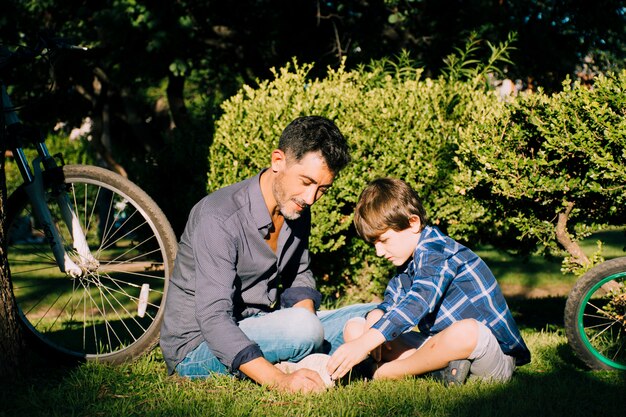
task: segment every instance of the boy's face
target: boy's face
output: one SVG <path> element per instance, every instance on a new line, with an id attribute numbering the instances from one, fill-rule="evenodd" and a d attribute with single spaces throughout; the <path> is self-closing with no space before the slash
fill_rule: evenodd
<path id="1" fill-rule="evenodd" d="M 419 218 L 410 219 L 410 227 L 400 231 L 389 229 L 379 236 L 379 237 L 374 243 L 377 256 L 383 256 L 396 266 L 401 266 L 411 257 L 418 243 L 421 228 Z"/>

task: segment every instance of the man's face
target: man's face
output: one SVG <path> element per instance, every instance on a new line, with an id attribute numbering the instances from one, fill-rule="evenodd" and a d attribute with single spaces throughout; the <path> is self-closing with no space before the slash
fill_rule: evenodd
<path id="1" fill-rule="evenodd" d="M 280 169 L 274 182 L 272 191 L 281 213 L 286 219 L 293 220 L 299 218 L 304 209 L 310 206 L 322 196 L 330 187 L 334 179 L 334 175 L 329 169 L 320 152 L 311 152 L 304 155 L 300 161 L 296 161 L 289 157 L 281 162 Z"/>
<path id="2" fill-rule="evenodd" d="M 411 227 L 400 231 L 389 229 L 380 235 L 374 243 L 377 256 L 384 257 L 394 265 L 399 266 L 403 265 L 413 254 L 418 242 L 420 233 L 420 223 L 418 219 L 417 221 L 411 221 Z"/>

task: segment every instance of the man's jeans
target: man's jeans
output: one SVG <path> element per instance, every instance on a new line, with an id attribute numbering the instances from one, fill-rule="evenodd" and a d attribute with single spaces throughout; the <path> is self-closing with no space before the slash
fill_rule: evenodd
<path id="1" fill-rule="evenodd" d="M 370 311 L 375 308 L 377 304 L 357 304 L 334 310 L 319 311 L 316 316 L 304 308 L 291 308 L 268 313 L 264 313 L 239 321 L 239 327 L 247 336 L 258 344 L 266 359 L 272 363 L 283 361 L 297 362 L 312 353 L 320 352 L 332 354 L 343 342 L 343 326 L 348 319 L 355 317 L 363 317 Z M 185 357 L 182 362 L 177 365 L 176 370 L 179 375 L 191 378 L 203 378 L 212 373 L 228 374 L 228 370 L 213 354 L 205 341 Z"/>

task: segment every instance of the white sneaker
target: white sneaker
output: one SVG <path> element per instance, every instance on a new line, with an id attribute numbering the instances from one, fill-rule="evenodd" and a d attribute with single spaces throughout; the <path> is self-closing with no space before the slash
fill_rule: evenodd
<path id="1" fill-rule="evenodd" d="M 315 353 L 309 355 L 297 363 L 291 362 L 282 362 L 275 364 L 276 367 L 286 374 L 290 374 L 299 369 L 308 369 L 317 371 L 326 386 L 330 387 L 334 386 L 334 382 L 330 377 L 326 369 L 327 364 L 330 357 L 328 354 Z"/>

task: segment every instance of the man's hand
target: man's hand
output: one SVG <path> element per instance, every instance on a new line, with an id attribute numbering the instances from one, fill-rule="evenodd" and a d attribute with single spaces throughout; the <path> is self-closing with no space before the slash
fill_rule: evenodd
<path id="1" fill-rule="evenodd" d="M 272 385 L 272 387 L 285 392 L 299 392 L 303 393 L 320 392 L 325 390 L 326 386 L 322 380 L 318 372 L 310 369 L 298 369 L 292 373 L 283 375 L 276 384 Z"/>
<path id="2" fill-rule="evenodd" d="M 318 372 L 308 369 L 301 369 L 289 374 L 285 374 L 263 357 L 259 357 L 243 364 L 239 368 L 242 372 L 255 381 L 260 384 L 265 385 L 271 388 L 287 392 L 300 392 L 304 393 L 315 392 L 320 392 L 326 389 L 326 387 Z"/>

